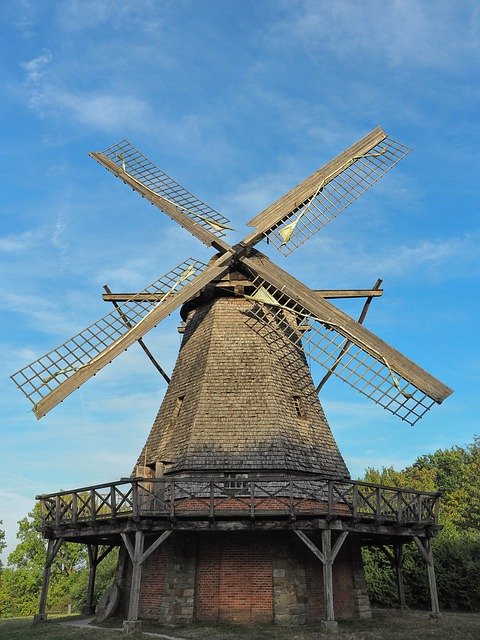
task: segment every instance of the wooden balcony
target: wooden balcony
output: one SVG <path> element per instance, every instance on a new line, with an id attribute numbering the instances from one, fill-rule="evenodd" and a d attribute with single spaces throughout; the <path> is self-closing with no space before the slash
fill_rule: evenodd
<path id="1" fill-rule="evenodd" d="M 414 530 L 438 527 L 439 494 L 395 487 L 390 487 L 355 481 L 331 480 L 319 477 L 205 477 L 198 476 L 189 478 L 167 477 L 154 479 L 128 478 L 116 482 L 38 496 L 42 512 L 42 529 L 48 537 L 67 536 L 77 537 L 80 530 L 84 536 L 90 531 L 96 535 L 101 531 L 109 535 L 137 527 L 142 521 L 149 528 L 188 528 L 218 527 L 228 528 L 225 523 L 237 522 L 241 526 L 269 527 L 295 528 L 297 523 L 320 522 L 339 523 L 338 528 L 396 534 L 403 529 L 406 535 Z"/>

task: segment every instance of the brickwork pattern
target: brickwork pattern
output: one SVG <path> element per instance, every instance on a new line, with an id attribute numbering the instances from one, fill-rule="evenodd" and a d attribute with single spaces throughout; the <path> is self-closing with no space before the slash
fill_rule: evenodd
<path id="1" fill-rule="evenodd" d="M 139 617 L 173 623 L 184 623 L 194 621 L 270 622 L 282 625 L 297 625 L 324 619 L 323 581 L 322 564 L 291 532 L 176 532 L 148 558 L 143 567 Z M 333 564 L 333 577 L 335 616 L 339 619 L 369 616 L 370 611 L 359 546 L 348 537 Z M 131 573 L 129 566 L 123 597 L 122 609 L 126 613 Z M 316 545 L 320 547 L 320 537 L 310 534 Z"/>

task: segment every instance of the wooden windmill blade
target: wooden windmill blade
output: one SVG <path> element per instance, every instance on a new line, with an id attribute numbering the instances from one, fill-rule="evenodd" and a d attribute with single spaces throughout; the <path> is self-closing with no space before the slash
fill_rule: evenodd
<path id="1" fill-rule="evenodd" d="M 37 418 L 41 418 L 76 389 L 99 371 L 187 300 L 216 278 L 224 274 L 228 267 L 230 255 L 220 257 L 208 266 L 196 260 L 190 259 L 182 263 L 147 288 L 146 293 L 161 293 L 160 302 L 129 300 L 60 346 L 20 370 L 11 376 L 18 387 L 34 405 L 33 411 Z"/>
<path id="2" fill-rule="evenodd" d="M 411 149 L 389 138 L 381 128 L 377 127 L 359 141 L 322 167 L 247 223 L 256 230 L 243 242 L 251 247 L 265 236 L 286 256 L 311 237 L 358 198 L 408 153 Z"/>
<path id="3" fill-rule="evenodd" d="M 439 404 L 451 394 L 452 390 L 342 311 L 317 295 L 306 286 L 272 263 L 258 251 L 251 256 L 241 259 L 255 277 L 256 293 L 251 298 L 255 302 L 248 322 L 258 333 L 263 334 L 274 346 L 276 334 L 285 334 L 285 312 L 291 312 L 301 318 L 308 318 L 309 332 L 291 333 L 305 353 L 360 392 L 410 424 L 415 424 L 435 402 Z"/>
<path id="4" fill-rule="evenodd" d="M 194 196 L 178 183 L 170 177 L 127 141 L 124 140 L 101 152 L 90 152 L 89 155 L 116 176 L 127 184 L 208 246 L 212 246 L 222 252 L 229 251 L 229 246 L 220 239 L 230 228 L 228 219 Z"/>

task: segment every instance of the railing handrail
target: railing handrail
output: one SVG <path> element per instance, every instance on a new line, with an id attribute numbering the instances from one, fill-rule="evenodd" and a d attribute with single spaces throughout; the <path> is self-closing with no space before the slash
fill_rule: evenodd
<path id="1" fill-rule="evenodd" d="M 64 490 L 53 493 L 36 495 L 35 500 L 43 500 L 59 496 L 76 494 L 129 484 L 140 483 L 147 483 L 169 484 L 176 483 L 213 483 L 217 484 L 232 481 L 260 483 L 288 482 L 320 482 L 327 483 L 331 482 L 337 485 L 350 485 L 360 487 L 366 487 L 388 491 L 433 497 L 441 497 L 444 493 L 440 491 L 435 492 L 423 491 L 406 487 L 398 487 L 355 480 L 330 478 L 318 475 L 307 476 L 240 476 L 235 477 L 225 476 L 204 476 L 200 475 L 184 477 L 179 476 L 147 477 L 134 477 L 122 478 L 117 481 L 87 486 L 70 490 Z"/>

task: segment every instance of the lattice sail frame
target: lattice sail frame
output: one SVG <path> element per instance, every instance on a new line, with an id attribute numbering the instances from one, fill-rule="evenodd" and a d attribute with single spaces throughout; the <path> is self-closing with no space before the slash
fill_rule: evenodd
<path id="1" fill-rule="evenodd" d="M 90 363 L 147 316 L 149 312 L 190 283 L 207 265 L 190 257 L 144 289 L 141 293 L 155 293 L 163 296 L 159 302 L 128 300 L 66 342 L 10 376 L 17 386 L 31 402 L 35 405 L 76 372 Z"/>
<path id="2" fill-rule="evenodd" d="M 436 402 L 429 396 L 391 369 L 387 361 L 379 354 L 375 357 L 342 327 L 329 322 L 327 318 L 321 319 L 314 317 L 302 306 L 294 301 L 262 278 L 256 277 L 253 283 L 256 288 L 252 296 L 248 296 L 252 301 L 252 307 L 245 322 L 274 349 L 278 350 L 280 341 L 289 340 L 316 362 L 332 372 L 359 392 L 411 425 L 415 424 Z M 270 296 L 277 300 L 278 306 L 261 301 L 255 300 L 256 296 L 265 299 Z"/>
<path id="3" fill-rule="evenodd" d="M 328 182 L 328 176 L 321 179 L 316 192 L 306 201 L 291 211 L 271 229 L 264 235 L 284 256 L 288 255 L 308 240 L 372 186 L 403 158 L 410 152 L 410 148 L 388 137 L 371 149 L 368 153 L 355 157 L 351 161 L 347 161 L 344 170 Z M 281 232 L 286 233 L 289 226 L 294 228 L 287 241 Z"/>
<path id="4" fill-rule="evenodd" d="M 172 203 L 202 226 L 219 237 L 225 235 L 225 229 L 230 229 L 228 219 L 192 194 L 164 172 L 130 143 L 126 140 L 122 140 L 99 153 L 105 156 L 136 180 L 149 189 Z"/>

